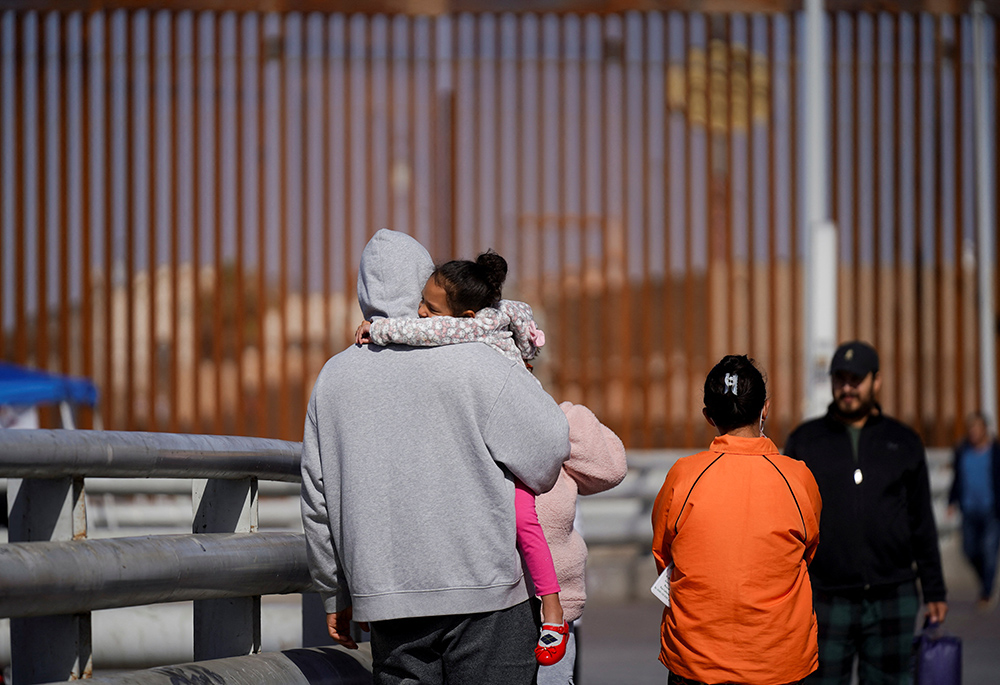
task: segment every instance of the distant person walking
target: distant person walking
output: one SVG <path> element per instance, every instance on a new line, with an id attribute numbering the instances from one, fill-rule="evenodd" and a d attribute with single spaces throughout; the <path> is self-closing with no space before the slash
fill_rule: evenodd
<path id="1" fill-rule="evenodd" d="M 833 400 L 825 416 L 804 423 L 793 431 L 785 445 L 786 455 L 803 460 L 815 476 L 823 499 L 824 513 L 820 530 L 820 546 L 810 570 L 819 629 L 820 668 L 806 682 L 850 684 L 854 659 L 858 659 L 859 684 L 910 683 L 910 657 L 919 603 L 915 581 L 919 577 L 928 618 L 936 623 L 944 622 L 947 606 L 924 447 L 916 432 L 883 413 L 876 397 L 881 386 L 878 354 L 873 347 L 857 340 L 839 345 L 830 364 Z"/>
<path id="2" fill-rule="evenodd" d="M 990 433 L 987 418 L 979 411 L 968 417 L 966 438 L 955 448 L 953 464 L 954 477 L 949 497 L 949 513 L 953 514 L 956 506 L 961 509 L 963 550 L 975 570 L 980 582 L 979 609 L 991 609 L 995 606 L 994 585 L 1000 541 L 1000 443 Z"/>
<path id="3" fill-rule="evenodd" d="M 655 502 L 652 516 L 654 557 L 659 573 L 672 564 L 669 604 L 662 613 L 660 661 L 670 670 L 670 685 L 713 683 L 771 685 L 798 682 L 817 668 L 817 630 L 808 569 L 819 540 L 821 501 L 815 480 L 803 464 L 782 455 L 762 431 L 769 408 L 764 377 L 748 357 L 730 355 L 718 363 L 709 374 L 704 385 L 704 417 L 720 432 L 707 451 L 678 460 L 669 472 Z"/>

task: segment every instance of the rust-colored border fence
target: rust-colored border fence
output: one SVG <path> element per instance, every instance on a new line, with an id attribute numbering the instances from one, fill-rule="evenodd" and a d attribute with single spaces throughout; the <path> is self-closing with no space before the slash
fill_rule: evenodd
<path id="1" fill-rule="evenodd" d="M 101 390 L 100 415 L 106 428 L 223 433 L 298 439 L 308 391 L 324 360 L 348 344 L 360 317 L 355 300 L 356 267 L 365 240 L 382 225 L 411 233 L 440 261 L 494 247 L 511 262 L 507 294 L 531 302 L 550 340 L 535 369 L 555 398 L 587 403 L 633 447 L 696 446 L 709 439 L 700 411 L 701 382 L 710 366 L 726 352 L 749 352 L 767 369 L 774 406 L 768 429 L 780 442 L 798 419 L 801 403 L 803 14 L 629 13 L 603 15 L 468 14 L 423 16 L 164 11 L 35 12 L 0 11 L 0 351 L 7 360 L 95 378 Z M 839 337 L 871 339 L 883 353 L 885 409 L 916 426 L 932 445 L 951 442 L 978 398 L 971 17 L 965 15 L 834 13 L 830 15 L 831 202 L 840 233 Z M 996 180 L 996 24 L 986 17 L 992 174 Z"/>

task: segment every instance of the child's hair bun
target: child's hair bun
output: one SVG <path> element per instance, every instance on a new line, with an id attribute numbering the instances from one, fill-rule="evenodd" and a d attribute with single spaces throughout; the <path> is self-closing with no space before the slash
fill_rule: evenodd
<path id="1" fill-rule="evenodd" d="M 468 311 L 477 312 L 485 307 L 497 307 L 502 296 L 502 289 L 508 269 L 506 260 L 493 250 L 489 250 L 478 256 L 476 260 L 453 260 L 439 266 L 435 270 L 432 277 L 445 289 L 450 309 L 457 315 Z"/>
<path id="2" fill-rule="evenodd" d="M 505 259 L 491 248 L 477 257 L 476 264 L 482 268 L 484 280 L 488 283 L 491 289 L 497 291 L 496 299 L 499 300 L 500 294 L 508 272 L 508 266 Z"/>

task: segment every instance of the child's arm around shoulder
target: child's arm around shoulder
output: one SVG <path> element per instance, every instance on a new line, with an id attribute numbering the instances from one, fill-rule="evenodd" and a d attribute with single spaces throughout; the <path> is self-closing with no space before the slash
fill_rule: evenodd
<path id="1" fill-rule="evenodd" d="M 370 342 L 379 346 L 395 344 L 423 347 L 444 345 L 467 341 L 467 326 L 461 322 L 473 320 L 442 316 L 425 318 L 382 318 L 371 322 L 368 333 Z"/>
<path id="2" fill-rule="evenodd" d="M 386 318 L 361 323 L 356 333 L 356 341 L 359 345 L 368 342 L 380 346 L 399 344 L 420 347 L 428 347 L 480 341 L 488 342 L 497 327 L 496 321 L 488 316 L 481 317 L 478 313 L 475 318 L 442 316 L 423 318 Z M 496 310 L 482 310 L 488 312 L 496 312 Z"/>

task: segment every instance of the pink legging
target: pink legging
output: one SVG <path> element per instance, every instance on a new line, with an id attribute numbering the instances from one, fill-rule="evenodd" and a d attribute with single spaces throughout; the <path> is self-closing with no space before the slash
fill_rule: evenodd
<path id="1" fill-rule="evenodd" d="M 560 588 L 557 578 L 551 553 L 537 516 L 534 493 L 519 481 L 515 480 L 515 507 L 517 543 L 535 587 L 536 594 L 540 596 L 559 592 Z"/>

